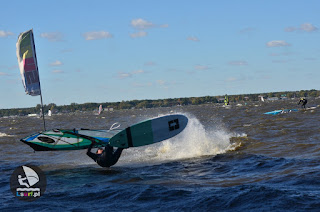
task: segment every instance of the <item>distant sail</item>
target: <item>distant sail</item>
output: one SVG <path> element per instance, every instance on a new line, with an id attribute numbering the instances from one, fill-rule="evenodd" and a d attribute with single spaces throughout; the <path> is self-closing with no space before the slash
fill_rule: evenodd
<path id="1" fill-rule="evenodd" d="M 18 40 L 16 44 L 17 50 L 17 52 L 16 52 L 20 70 L 21 75 L 26 94 L 33 96 L 41 95 L 40 84 L 36 55 L 34 41 L 33 32 L 32 28 L 31 30 L 24 32 L 19 35 Z"/>
<path id="2" fill-rule="evenodd" d="M 224 101 L 225 105 L 229 105 L 229 102 L 228 95 L 225 95 L 225 100 Z"/>
<path id="3" fill-rule="evenodd" d="M 100 105 L 98 111 L 99 116 L 100 115 L 102 111 L 103 110 L 102 105 Z"/>

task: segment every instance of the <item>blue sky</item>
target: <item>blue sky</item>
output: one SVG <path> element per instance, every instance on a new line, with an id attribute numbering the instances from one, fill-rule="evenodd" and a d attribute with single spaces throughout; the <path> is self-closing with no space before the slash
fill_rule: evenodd
<path id="1" fill-rule="evenodd" d="M 54 103 L 58 105 L 92 102 L 112 102 L 126 100 L 189 97 L 211 95 L 261 93 L 275 91 L 287 91 L 319 89 L 320 70 L 320 1 L 270 0 L 266 1 L 246 0 L 238 1 L 234 0 L 166 1 L 106 1 L 72 1 L 18 1 L 1 0 L 0 15 L 0 108 L 10 108 L 33 107 L 40 103 L 40 98 L 26 95 L 22 84 L 16 56 L 16 43 L 18 34 L 33 28 L 44 104 Z"/>

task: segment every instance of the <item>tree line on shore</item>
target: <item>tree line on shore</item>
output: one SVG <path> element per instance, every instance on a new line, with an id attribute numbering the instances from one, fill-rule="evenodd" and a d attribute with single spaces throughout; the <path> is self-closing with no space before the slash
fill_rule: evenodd
<path id="1" fill-rule="evenodd" d="M 69 105 L 65 105 L 59 106 L 53 103 L 44 106 L 44 112 L 50 110 L 55 113 L 66 113 L 78 111 L 97 111 L 100 104 L 106 110 L 111 110 L 132 109 L 163 107 L 170 107 L 180 105 L 197 105 L 209 103 L 219 103 L 223 102 L 225 95 L 221 96 L 212 96 L 196 97 L 174 98 L 167 99 L 149 100 L 136 100 L 116 102 L 96 103 L 84 103 L 82 104 L 72 103 Z M 275 97 L 289 99 L 293 98 L 306 97 L 320 97 L 320 90 L 311 89 L 313 90 L 290 91 L 282 92 L 273 92 L 258 94 L 254 94 L 232 95 L 228 96 L 230 103 L 243 102 L 248 102 L 259 101 L 262 95 L 265 99 Z M 39 103 L 36 107 L 26 108 L 0 109 L 0 117 L 7 116 L 13 116 L 15 115 L 22 116 L 30 114 L 40 114 L 41 109 L 41 105 Z"/>

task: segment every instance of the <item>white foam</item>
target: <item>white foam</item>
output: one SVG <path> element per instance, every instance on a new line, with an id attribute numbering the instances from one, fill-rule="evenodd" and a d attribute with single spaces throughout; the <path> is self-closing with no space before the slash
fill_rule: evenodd
<path id="1" fill-rule="evenodd" d="M 119 164 L 134 163 L 156 163 L 197 157 L 221 154 L 234 149 L 237 147 L 229 141 L 231 137 L 242 137 L 245 135 L 238 135 L 228 132 L 228 130 L 215 126 L 210 129 L 205 129 L 198 119 L 189 115 L 185 115 L 188 117 L 189 121 L 187 126 L 182 133 L 172 138 L 162 142 L 144 147 L 133 148 L 125 149 L 120 159 Z"/>
<path id="2" fill-rule="evenodd" d="M 8 135 L 5 133 L 0 132 L 0 137 L 14 137 L 12 135 Z"/>

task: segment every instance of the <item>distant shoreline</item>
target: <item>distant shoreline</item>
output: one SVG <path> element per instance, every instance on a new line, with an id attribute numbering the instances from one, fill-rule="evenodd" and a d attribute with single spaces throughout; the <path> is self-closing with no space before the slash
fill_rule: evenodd
<path id="1" fill-rule="evenodd" d="M 82 104 L 72 103 L 69 105 L 63 105 L 59 106 L 53 103 L 44 106 L 45 115 L 50 109 L 54 114 L 59 113 L 66 113 L 78 111 L 98 111 L 98 108 L 101 104 L 105 111 L 109 111 L 127 109 L 138 109 L 147 108 L 168 107 L 176 106 L 193 105 L 198 105 L 210 103 L 223 103 L 224 101 L 225 95 L 221 96 L 214 96 L 192 97 L 174 98 L 151 100 L 135 100 L 116 102 L 94 103 L 84 103 Z M 320 90 L 311 89 L 313 90 L 290 91 L 278 92 L 274 92 L 255 94 L 228 95 L 228 97 L 230 104 L 248 102 L 257 102 L 262 100 L 267 101 L 290 100 L 296 100 L 301 97 L 312 98 L 320 98 Z M 41 105 L 39 103 L 37 106 L 28 108 L 20 108 L 4 109 L 0 109 L 0 117 L 9 116 L 26 116 L 30 114 L 40 114 L 41 109 Z"/>

